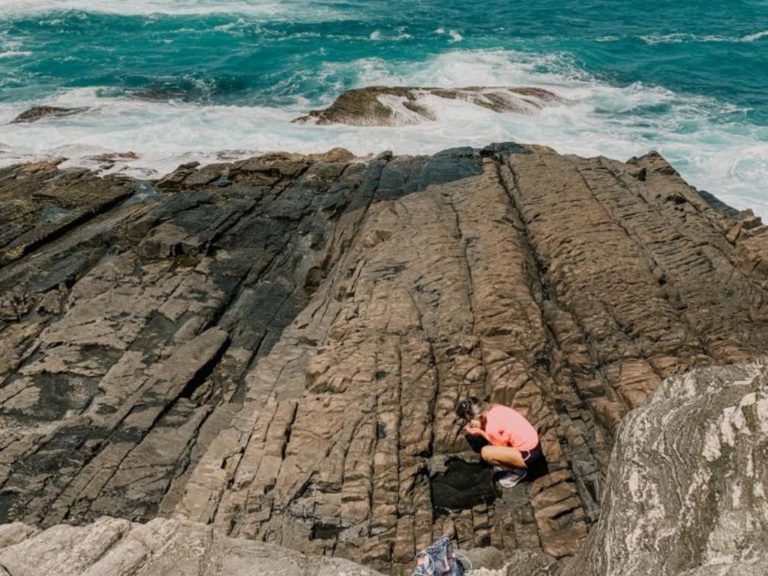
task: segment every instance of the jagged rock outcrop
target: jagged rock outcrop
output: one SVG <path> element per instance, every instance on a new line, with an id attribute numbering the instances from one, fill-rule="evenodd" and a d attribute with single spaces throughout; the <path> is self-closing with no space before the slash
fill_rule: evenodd
<path id="1" fill-rule="evenodd" d="M 77 107 L 38 106 L 34 106 L 21 113 L 12 120 L 11 123 L 31 123 L 46 118 L 54 117 L 56 118 L 69 116 L 85 112 L 89 108 Z"/>
<path id="2" fill-rule="evenodd" d="M 460 100 L 496 112 L 531 113 L 553 102 L 563 101 L 555 94 L 545 89 L 522 87 L 518 88 L 500 87 L 437 88 L 391 87 L 376 86 L 349 90 L 337 98 L 328 108 L 310 111 L 308 115 L 297 118 L 295 122 L 306 123 L 311 122 L 323 125 L 338 123 L 359 126 L 393 126 L 415 124 L 433 121 L 438 117 L 434 105 L 438 101 Z"/>
<path id="3" fill-rule="evenodd" d="M 630 413 L 621 425 L 614 450 L 600 519 L 594 528 L 584 551 L 568 565 L 562 576 L 713 576 L 717 575 L 760 576 L 768 573 L 768 462 L 768 367 L 762 364 L 699 369 L 683 377 L 667 380 L 647 405 Z"/>
<path id="4" fill-rule="evenodd" d="M 5 576 L 247 576 L 256 574 L 265 576 L 382 576 L 372 570 L 345 560 L 322 557 L 309 557 L 274 545 L 228 538 L 203 525 L 158 518 L 145 525 L 133 524 L 125 520 L 106 517 L 84 527 L 61 525 L 42 531 L 20 523 L 0 526 L 0 575 Z"/>
<path id="5" fill-rule="evenodd" d="M 308 553 L 340 556 L 395 573 L 409 568 L 416 549 L 443 533 L 453 533 L 463 548 L 491 545 L 567 557 L 574 554 L 596 518 L 614 434 L 625 413 L 645 403 L 663 379 L 702 365 L 742 362 L 761 354 L 768 344 L 766 227 L 747 216 L 737 218 L 711 206 L 656 153 L 625 162 L 557 155 L 551 149 L 504 144 L 482 150 L 458 149 L 427 157 L 350 158 L 343 150 L 315 158 L 281 153 L 229 164 L 183 167 L 157 183 L 140 182 L 42 163 L 0 170 L 0 520 L 48 527 L 62 522 L 84 524 L 109 515 L 142 522 L 162 515 L 212 525 L 219 534 L 274 543 Z M 436 486 L 449 494 L 479 468 L 452 415 L 460 395 L 486 393 L 525 412 L 541 432 L 551 475 L 500 495 L 469 487 L 460 501 L 435 501 Z"/>

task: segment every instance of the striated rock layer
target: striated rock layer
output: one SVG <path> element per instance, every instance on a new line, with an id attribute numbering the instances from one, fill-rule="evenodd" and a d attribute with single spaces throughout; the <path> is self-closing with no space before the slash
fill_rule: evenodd
<path id="1" fill-rule="evenodd" d="M 741 362 L 759 355 L 768 345 L 766 231 L 757 218 L 714 209 L 657 154 L 622 162 L 559 155 L 548 149 L 505 144 L 481 150 L 455 149 L 429 157 L 353 158 L 342 150 L 314 157 L 281 154 L 207 167 L 185 166 L 155 184 L 40 163 L 0 170 L 0 521 L 41 526 L 88 523 L 108 514 L 137 522 L 165 516 L 212 525 L 218 534 L 270 542 L 305 552 L 344 557 L 395 573 L 409 565 L 417 548 L 444 532 L 454 534 L 464 548 L 483 546 L 544 552 L 559 558 L 573 556 L 598 514 L 606 467 L 619 421 L 630 409 L 643 405 L 663 379 L 706 364 Z M 452 415 L 459 396 L 486 393 L 525 412 L 540 431 L 552 474 L 499 496 L 471 479 L 483 476 Z"/>
<path id="2" fill-rule="evenodd" d="M 647 406 L 632 412 L 622 424 L 613 454 L 601 516 L 583 552 L 569 564 L 562 576 L 644 576 L 650 574 L 662 576 L 761 576 L 768 573 L 768 462 L 768 366 L 755 365 L 700 369 L 683 377 L 666 381 Z"/>
<path id="3" fill-rule="evenodd" d="M 125 520 L 106 517 L 84 527 L 61 525 L 42 531 L 20 523 L 0 526 L 0 576 L 246 576 L 256 574 L 267 576 L 381 576 L 377 572 L 341 559 L 310 557 L 273 545 L 228 538 L 203 525 L 158 518 L 145 525 L 133 524 Z"/>

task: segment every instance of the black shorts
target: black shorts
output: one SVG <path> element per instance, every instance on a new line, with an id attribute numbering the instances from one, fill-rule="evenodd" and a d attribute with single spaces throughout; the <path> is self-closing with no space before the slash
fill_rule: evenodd
<path id="1" fill-rule="evenodd" d="M 530 482 L 549 473 L 548 464 L 541 448 L 541 443 L 539 442 L 531 451 L 521 451 L 524 461 L 526 462 L 527 468 L 526 480 Z"/>

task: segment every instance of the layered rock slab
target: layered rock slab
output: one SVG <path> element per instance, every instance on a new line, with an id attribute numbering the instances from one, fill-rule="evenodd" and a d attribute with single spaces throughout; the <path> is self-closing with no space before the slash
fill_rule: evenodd
<path id="1" fill-rule="evenodd" d="M 762 352 L 768 342 L 765 273 L 759 263 L 764 228 L 713 208 L 657 154 L 623 162 L 558 155 L 549 149 L 506 144 L 481 150 L 459 149 L 428 157 L 353 158 L 339 150 L 325 157 L 273 155 L 232 164 L 183 167 L 157 183 L 144 183 L 41 164 L 0 171 L 0 203 L 13 208 L 2 229 L 4 265 L 0 272 L 3 299 L 0 353 L 0 510 L 3 519 L 42 525 L 90 522 L 108 513 L 143 522 L 161 514 L 213 525 L 222 534 L 277 543 L 306 552 L 343 556 L 394 572 L 407 570 L 417 549 L 441 533 L 454 534 L 464 548 L 491 545 L 567 557 L 574 554 L 597 516 L 604 489 L 604 474 L 617 425 L 627 411 L 644 403 L 663 379 L 699 365 L 744 361 Z M 449 511 L 434 505 L 433 476 L 457 461 L 476 462 L 452 416 L 457 399 L 464 394 L 485 394 L 522 410 L 541 432 L 552 474 L 532 484 Z M 39 222 L 55 208 L 79 214 L 50 228 Z"/>
<path id="2" fill-rule="evenodd" d="M 563 575 L 639 576 L 648 574 L 698 576 L 731 575 L 756 576 L 768 573 L 768 502 L 765 497 L 768 486 L 768 468 L 765 457 L 768 450 L 768 369 L 763 362 L 758 364 L 699 369 L 681 378 L 673 378 L 665 382 L 647 405 L 630 413 L 621 425 L 613 452 L 601 516 L 584 549 L 563 571 Z"/>

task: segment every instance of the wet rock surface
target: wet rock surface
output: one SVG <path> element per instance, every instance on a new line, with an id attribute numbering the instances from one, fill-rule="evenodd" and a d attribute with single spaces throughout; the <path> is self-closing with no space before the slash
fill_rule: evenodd
<path id="1" fill-rule="evenodd" d="M 644 576 L 648 574 L 697 576 L 724 575 L 756 576 L 768 573 L 768 503 L 765 498 L 768 485 L 768 367 L 762 364 L 700 369 L 683 377 L 667 380 L 647 405 L 632 412 L 622 423 L 613 452 L 601 517 L 593 530 L 585 549 L 563 572 L 563 576 Z"/>
<path id="2" fill-rule="evenodd" d="M 480 462 L 469 462 L 460 458 L 454 458 L 448 460 L 440 471 L 432 471 L 430 491 L 432 496 L 432 506 L 436 515 L 445 514 L 455 511 L 470 509 L 479 505 L 492 503 L 498 495 L 493 483 L 493 472 L 491 468 Z"/>
<path id="3" fill-rule="evenodd" d="M 746 361 L 764 352 L 768 343 L 766 227 L 748 214 L 730 215 L 711 206 L 656 153 L 624 163 L 559 155 L 546 148 L 503 144 L 482 150 L 458 149 L 427 157 L 352 158 L 344 150 L 313 157 L 279 154 L 203 167 L 187 164 L 158 182 L 141 182 L 43 163 L 0 169 L 0 522 L 20 521 L 43 528 L 62 523 L 85 524 L 107 515 L 140 522 L 163 516 L 212 525 L 217 534 L 278 544 L 306 553 L 340 556 L 393 573 L 408 571 L 415 552 L 444 532 L 454 535 L 462 548 L 492 546 L 566 558 L 575 554 L 596 519 L 606 486 L 604 476 L 619 422 L 631 409 L 643 405 L 664 379 L 698 366 Z M 540 431 L 552 474 L 461 510 L 438 513 L 433 507 L 432 465 L 436 457 L 477 462 L 452 416 L 455 404 L 464 394 L 487 394 L 524 412 Z"/>
<path id="4" fill-rule="evenodd" d="M 35 106 L 23 112 L 11 121 L 11 123 L 30 123 L 38 121 L 45 118 L 59 118 L 79 114 L 87 111 L 88 108 L 79 107 L 75 108 L 69 107 L 41 106 Z"/>
<path id="5" fill-rule="evenodd" d="M 562 101 L 555 93 L 539 88 L 481 87 L 457 88 L 369 87 L 346 91 L 328 108 L 310 111 L 308 115 L 297 118 L 294 122 L 324 125 L 337 123 L 358 126 L 392 126 L 424 123 L 436 120 L 435 102 L 461 101 L 499 113 L 506 112 L 524 114 L 533 112 L 553 102 Z"/>

